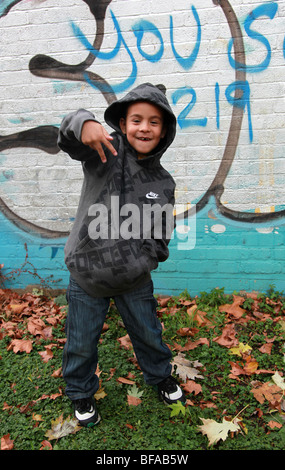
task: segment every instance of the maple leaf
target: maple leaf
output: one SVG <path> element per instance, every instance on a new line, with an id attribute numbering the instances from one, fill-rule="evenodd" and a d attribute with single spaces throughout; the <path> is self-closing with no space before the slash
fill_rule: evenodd
<path id="1" fill-rule="evenodd" d="M 202 388 L 200 384 L 198 384 L 194 381 L 190 380 L 187 379 L 187 380 L 186 384 L 182 384 L 181 386 L 182 386 L 186 393 L 190 393 L 194 392 L 195 395 L 202 392 Z"/>
<path id="2" fill-rule="evenodd" d="M 80 430 L 81 428 L 76 418 L 70 418 L 70 416 L 68 416 L 64 421 L 62 413 L 57 419 L 52 421 L 52 428 L 45 433 L 45 436 L 51 440 L 60 438 L 66 436 L 70 434 L 73 434 Z"/>
<path id="3" fill-rule="evenodd" d="M 282 396 L 282 389 L 278 386 L 269 382 L 262 383 L 258 382 L 257 382 L 254 387 L 251 391 L 258 402 L 262 404 L 264 403 L 265 399 L 272 403 L 278 402 L 281 400 Z"/>
<path id="4" fill-rule="evenodd" d="M 255 359 L 250 356 L 249 355 L 246 359 L 246 363 L 245 363 L 244 367 L 231 361 L 229 361 L 232 367 L 230 377 L 232 378 L 236 378 L 236 376 L 243 375 L 249 375 L 259 372 L 257 371 L 258 367 L 258 363 Z"/>
<path id="5" fill-rule="evenodd" d="M 143 391 L 139 391 L 138 387 L 135 385 L 133 385 L 131 389 L 128 390 L 128 396 L 127 394 L 128 404 L 130 405 L 137 406 L 143 401 L 139 398 L 143 395 Z"/>
<path id="6" fill-rule="evenodd" d="M 170 415 L 171 417 L 176 416 L 178 416 L 181 412 L 184 417 L 186 413 L 186 408 L 182 403 L 181 401 L 176 402 L 178 403 L 174 403 L 168 406 L 172 409 L 170 410 L 172 410 Z"/>
<path id="7" fill-rule="evenodd" d="M 202 366 L 202 364 L 197 361 L 190 361 L 186 359 L 183 353 L 178 353 L 178 355 L 174 357 L 173 361 L 171 363 L 173 367 L 176 367 L 176 373 L 185 383 L 187 378 L 191 379 L 200 378 L 204 378 L 196 367 Z"/>
<path id="8" fill-rule="evenodd" d="M 216 422 L 215 420 L 209 419 L 200 418 L 203 423 L 203 425 L 197 427 L 202 433 L 203 435 L 207 435 L 209 442 L 209 446 L 216 444 L 221 438 L 224 442 L 228 436 L 228 432 L 236 432 L 240 431 L 240 427 L 232 421 L 228 421 L 223 418 L 223 422 L 221 423 Z"/>
<path id="9" fill-rule="evenodd" d="M 32 343 L 30 340 L 18 339 L 13 339 L 7 349 L 9 352 L 12 348 L 14 350 L 12 351 L 16 353 L 19 352 L 23 352 L 30 353 L 32 349 L 33 348 Z"/>
<path id="10" fill-rule="evenodd" d="M 238 346 L 239 347 L 236 347 L 230 348 L 230 354 L 232 354 L 237 355 L 242 357 L 242 355 L 252 350 L 252 349 L 247 343 L 246 345 L 241 342 L 240 342 Z"/>

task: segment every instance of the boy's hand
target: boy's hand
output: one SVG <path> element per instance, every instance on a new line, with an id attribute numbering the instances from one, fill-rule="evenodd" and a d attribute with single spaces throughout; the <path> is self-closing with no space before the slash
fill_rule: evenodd
<path id="1" fill-rule="evenodd" d="M 106 156 L 102 147 L 102 143 L 109 149 L 114 156 L 116 156 L 117 152 L 111 143 L 113 139 L 108 133 L 104 127 L 100 123 L 93 121 L 86 121 L 83 125 L 81 135 L 81 140 L 83 144 L 88 146 L 97 151 L 103 163 L 107 162 Z"/>

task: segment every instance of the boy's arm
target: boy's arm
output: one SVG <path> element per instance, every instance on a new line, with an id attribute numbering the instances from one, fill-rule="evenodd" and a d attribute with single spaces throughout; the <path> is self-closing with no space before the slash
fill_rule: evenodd
<path id="1" fill-rule="evenodd" d="M 111 142 L 113 139 L 99 122 L 97 121 L 92 113 L 86 110 L 80 109 L 81 110 L 68 114 L 63 120 L 59 130 L 58 141 L 58 145 L 61 149 L 69 154 L 74 160 L 85 161 L 94 155 L 94 150 L 97 152 L 102 162 L 106 163 L 106 156 L 102 144 L 114 155 L 118 155 Z"/>

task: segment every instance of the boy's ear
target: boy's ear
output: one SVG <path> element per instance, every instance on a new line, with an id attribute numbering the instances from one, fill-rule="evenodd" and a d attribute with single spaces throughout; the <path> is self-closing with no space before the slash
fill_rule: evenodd
<path id="1" fill-rule="evenodd" d="M 126 120 L 124 118 L 120 118 L 120 121 L 119 122 L 120 128 L 123 134 L 126 134 Z"/>

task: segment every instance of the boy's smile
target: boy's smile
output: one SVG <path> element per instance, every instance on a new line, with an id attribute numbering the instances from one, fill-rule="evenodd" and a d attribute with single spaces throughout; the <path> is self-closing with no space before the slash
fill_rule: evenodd
<path id="1" fill-rule="evenodd" d="M 126 119 L 121 118 L 120 123 L 121 130 L 126 136 L 129 143 L 137 152 L 139 158 L 144 158 L 158 145 L 160 141 L 165 135 L 163 116 L 162 110 L 157 106 L 148 102 L 135 102 L 128 107 Z"/>

